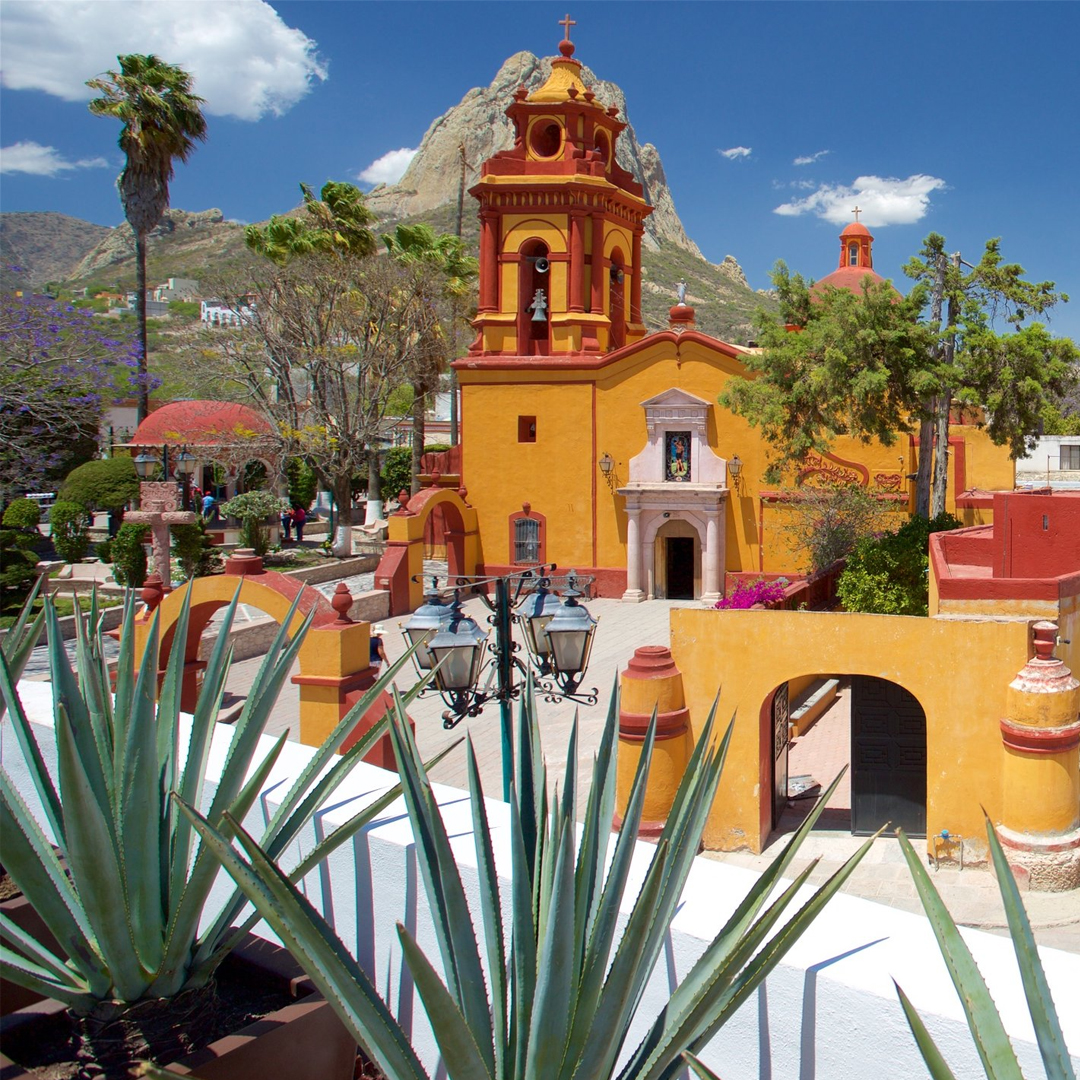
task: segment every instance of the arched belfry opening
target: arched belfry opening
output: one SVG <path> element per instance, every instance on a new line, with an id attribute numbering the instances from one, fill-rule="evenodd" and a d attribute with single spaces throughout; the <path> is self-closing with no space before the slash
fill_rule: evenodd
<path id="1" fill-rule="evenodd" d="M 520 250 L 517 328 L 520 355 L 547 355 L 550 349 L 551 287 L 552 280 L 550 254 L 547 244 L 537 238 L 526 242 Z"/>
<path id="2" fill-rule="evenodd" d="M 611 254 L 608 276 L 609 285 L 608 298 L 608 313 L 610 321 L 610 349 L 621 348 L 626 342 L 626 281 L 625 259 L 621 251 L 616 247 Z"/>

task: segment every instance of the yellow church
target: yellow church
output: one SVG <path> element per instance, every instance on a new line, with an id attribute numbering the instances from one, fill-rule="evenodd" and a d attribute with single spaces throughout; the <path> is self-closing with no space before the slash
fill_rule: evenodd
<path id="1" fill-rule="evenodd" d="M 467 355 L 454 363 L 461 390 L 462 442 L 461 478 L 477 518 L 477 572 L 496 574 L 547 561 L 595 576 L 594 594 L 635 602 L 658 598 L 720 599 L 736 575 L 795 573 L 803 568 L 781 532 L 784 492 L 765 482 L 768 449 L 757 430 L 716 403 L 728 378 L 746 374 L 747 349 L 697 331 L 694 312 L 681 293 L 665 331 L 647 334 L 641 315 L 643 231 L 650 209 L 637 182 L 616 161 L 617 142 L 626 125 L 584 82 L 572 42 L 563 40 L 546 84 L 531 93 L 519 88 L 507 110 L 516 130 L 514 147 L 491 156 L 471 192 L 480 204 L 480 273 L 477 336 Z M 839 439 L 825 456 L 808 458 L 794 484 L 810 480 L 861 484 L 903 513 L 910 511 L 918 452 L 915 437 L 905 435 L 891 447 Z M 1014 469 L 1008 454 L 975 428 L 956 424 L 951 430 L 948 507 L 972 524 L 982 524 L 980 500 L 962 497 L 970 489 L 1013 489 Z M 841 234 L 840 266 L 826 281 L 848 286 L 872 270 L 872 235 L 858 222 Z"/>

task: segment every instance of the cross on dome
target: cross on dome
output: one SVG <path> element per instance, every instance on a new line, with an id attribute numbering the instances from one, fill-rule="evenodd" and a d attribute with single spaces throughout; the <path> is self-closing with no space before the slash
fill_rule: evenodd
<path id="1" fill-rule="evenodd" d="M 858 222 L 859 214 L 863 211 L 856 205 L 852 212 L 854 214 L 856 222 Z"/>
<path id="2" fill-rule="evenodd" d="M 558 21 L 560 25 L 564 26 L 565 30 L 565 40 L 570 41 L 570 27 L 576 25 L 576 21 L 570 18 L 569 13 L 563 19 Z"/>

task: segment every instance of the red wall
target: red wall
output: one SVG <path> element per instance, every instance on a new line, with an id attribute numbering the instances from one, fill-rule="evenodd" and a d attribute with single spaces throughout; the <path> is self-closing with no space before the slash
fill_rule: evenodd
<path id="1" fill-rule="evenodd" d="M 996 552 L 992 565 L 994 577 L 1019 578 L 1051 578 L 1073 573 L 1080 569 L 1080 492 L 1060 492 L 1053 494 L 1002 493 L 994 496 L 994 537 Z"/>

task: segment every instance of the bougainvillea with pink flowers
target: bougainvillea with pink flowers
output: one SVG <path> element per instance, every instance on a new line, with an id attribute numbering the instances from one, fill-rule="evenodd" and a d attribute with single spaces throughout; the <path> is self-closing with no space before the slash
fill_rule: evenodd
<path id="1" fill-rule="evenodd" d="M 772 581 L 761 579 L 751 582 L 739 581 L 731 592 L 715 604 L 715 608 L 724 610 L 741 609 L 748 609 L 758 604 L 765 604 L 782 601 L 788 582 L 786 578 L 779 578 Z"/>

